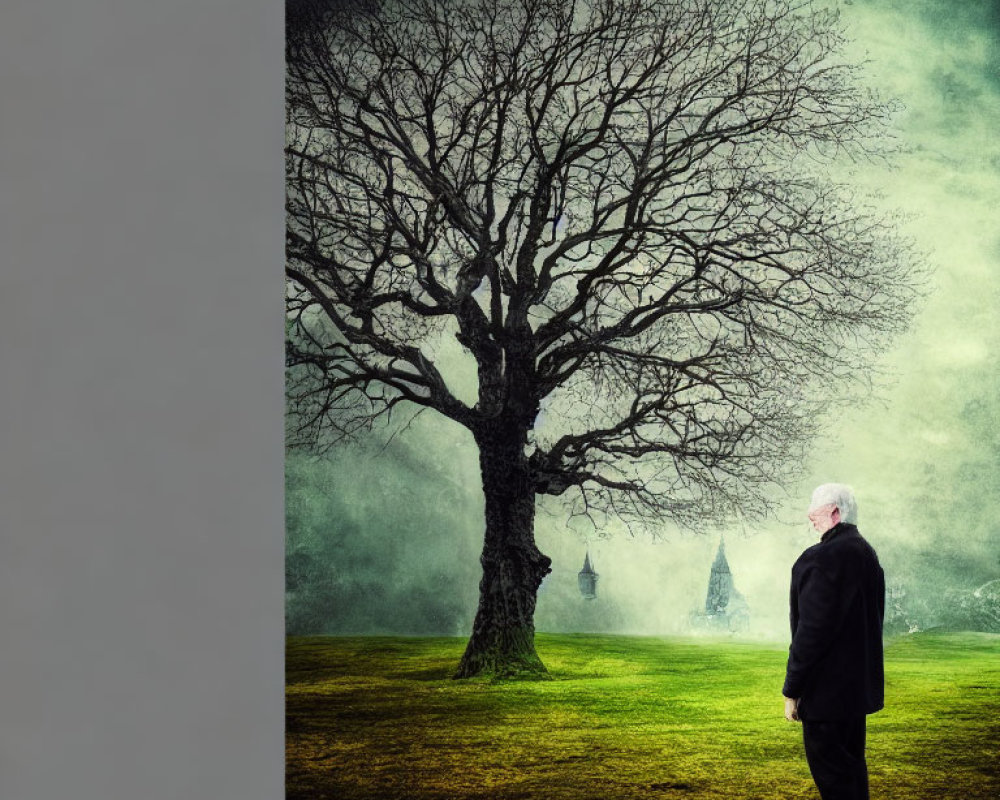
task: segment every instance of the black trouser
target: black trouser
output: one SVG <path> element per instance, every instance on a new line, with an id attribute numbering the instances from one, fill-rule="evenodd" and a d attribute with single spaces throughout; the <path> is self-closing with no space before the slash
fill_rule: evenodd
<path id="1" fill-rule="evenodd" d="M 844 720 L 822 721 L 802 721 L 805 750 L 811 773 L 823 800 L 869 800 L 867 768 L 865 758 L 866 716 Z"/>

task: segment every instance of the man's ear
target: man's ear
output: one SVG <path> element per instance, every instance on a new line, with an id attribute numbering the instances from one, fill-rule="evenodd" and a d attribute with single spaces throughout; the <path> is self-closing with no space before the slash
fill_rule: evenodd
<path id="1" fill-rule="evenodd" d="M 841 522 L 841 516 L 840 512 L 839 507 L 835 507 L 831 514 L 831 519 L 834 524 L 835 525 Z"/>

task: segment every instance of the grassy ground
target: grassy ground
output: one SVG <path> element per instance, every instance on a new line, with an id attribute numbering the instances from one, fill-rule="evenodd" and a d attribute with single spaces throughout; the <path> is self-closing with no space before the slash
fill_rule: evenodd
<path id="1" fill-rule="evenodd" d="M 799 725 L 784 721 L 780 694 L 786 651 L 783 647 L 720 641 L 578 635 L 538 635 L 537 648 L 553 680 L 530 682 L 451 681 L 465 641 L 442 639 L 295 637 L 287 644 L 287 796 L 293 800 L 373 798 L 523 798 L 616 800 L 620 798 L 817 798 L 804 758 Z M 886 650 L 886 709 L 868 720 L 868 757 L 873 798 L 900 800 L 997 800 L 1000 796 L 1000 635 L 926 632 L 894 641 Z"/>

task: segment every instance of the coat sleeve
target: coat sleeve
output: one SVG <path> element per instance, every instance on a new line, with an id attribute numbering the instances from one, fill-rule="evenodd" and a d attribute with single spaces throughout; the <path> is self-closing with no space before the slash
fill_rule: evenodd
<path id="1" fill-rule="evenodd" d="M 850 595 L 855 587 L 844 586 L 836 573 L 830 573 L 815 563 L 806 566 L 799 577 L 796 595 L 798 618 L 792 637 L 786 671 L 786 677 L 782 692 L 785 697 L 800 698 L 809 679 L 811 671 L 818 661 L 828 652 L 842 627 L 848 607 L 853 599 Z"/>

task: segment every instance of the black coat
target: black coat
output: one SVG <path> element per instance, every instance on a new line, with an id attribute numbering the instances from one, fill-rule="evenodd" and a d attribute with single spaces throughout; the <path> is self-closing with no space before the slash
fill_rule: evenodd
<path id="1" fill-rule="evenodd" d="M 792 568 L 790 611 L 792 637 L 783 693 L 786 697 L 799 698 L 799 717 L 806 720 L 833 720 L 873 713 L 884 706 L 884 685 L 882 635 L 885 595 L 884 574 L 874 550 L 853 525 L 841 522 L 824 534 L 820 542 L 804 551 Z"/>

